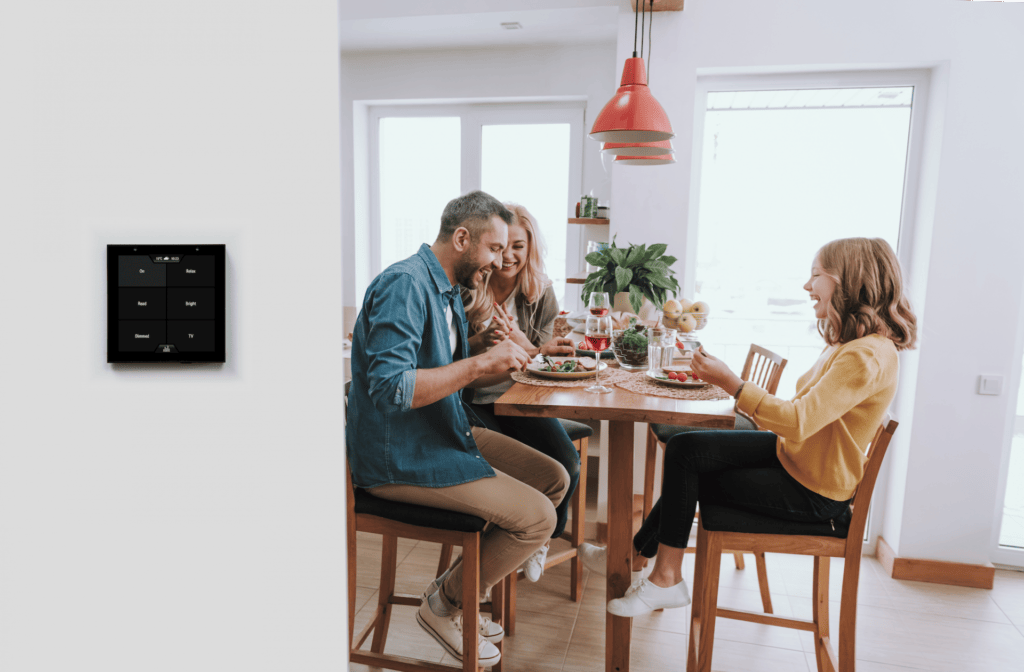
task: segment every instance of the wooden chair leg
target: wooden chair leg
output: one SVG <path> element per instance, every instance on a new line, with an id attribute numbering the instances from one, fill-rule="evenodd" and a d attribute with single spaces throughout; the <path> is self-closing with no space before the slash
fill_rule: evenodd
<path id="1" fill-rule="evenodd" d="M 698 668 L 697 661 L 700 636 L 703 626 L 703 597 L 706 590 L 707 576 L 706 532 L 702 527 L 698 527 L 698 538 L 695 550 L 695 567 L 691 608 L 691 622 L 689 632 L 689 639 L 687 663 L 686 672 L 697 672 Z"/>
<path id="2" fill-rule="evenodd" d="M 816 625 L 815 640 L 815 649 L 817 668 L 818 672 L 825 672 L 831 668 L 831 664 L 827 649 L 830 645 L 829 624 L 829 589 L 830 557 L 814 556 L 813 573 L 814 594 L 812 604 L 812 620 Z"/>
<path id="3" fill-rule="evenodd" d="M 852 552 L 848 552 L 845 558 L 841 597 L 839 631 L 841 633 L 837 657 L 834 648 L 829 647 L 829 653 L 834 657 L 832 661 L 837 672 L 853 672 L 855 666 L 857 602 L 860 569 L 860 555 L 856 547 Z"/>
<path id="4" fill-rule="evenodd" d="M 515 634 L 516 612 L 517 587 L 518 577 L 518 569 L 509 575 L 508 580 L 507 594 L 505 601 L 505 625 L 503 626 L 506 632 L 506 636 L 511 636 Z"/>
<path id="5" fill-rule="evenodd" d="M 464 535 L 463 547 L 462 580 L 463 592 L 462 596 L 463 622 L 463 672 L 478 672 L 478 658 L 479 630 L 478 626 L 480 585 L 479 580 L 479 534 L 468 534 Z"/>
<path id="6" fill-rule="evenodd" d="M 397 567 L 397 537 L 392 535 L 383 535 L 382 543 L 381 573 L 378 594 L 378 609 L 379 619 L 374 631 L 370 650 L 375 653 L 382 653 L 387 639 L 392 609 L 390 599 L 394 593 Z"/>
<path id="7" fill-rule="evenodd" d="M 354 648 L 354 629 L 357 582 L 357 535 L 354 522 L 354 512 L 348 521 L 347 558 L 348 582 L 348 621 L 349 649 Z"/>
<path id="8" fill-rule="evenodd" d="M 754 553 L 758 579 L 764 613 L 771 614 L 773 610 L 769 588 L 766 566 L 765 554 L 761 552 Z"/>
<path id="9" fill-rule="evenodd" d="M 659 440 L 649 424 L 646 440 L 646 447 L 645 470 L 643 492 L 643 520 L 648 517 L 653 506 L 653 497 L 654 483 L 656 476 L 655 470 Z"/>
<path id="10" fill-rule="evenodd" d="M 741 570 L 745 569 L 745 563 L 743 553 L 735 552 L 733 554 L 735 566 L 737 570 Z"/>
<path id="11" fill-rule="evenodd" d="M 697 664 L 697 672 L 711 672 L 716 615 L 722 551 L 720 537 L 713 533 L 709 533 L 701 527 L 698 531 L 698 554 L 702 545 L 705 549 L 706 556 L 705 563 L 705 578 L 701 598 L 701 626 L 698 635 Z M 703 544 L 701 538 L 703 532 Z"/>
<path id="12" fill-rule="evenodd" d="M 500 626 L 504 627 L 504 602 L 507 594 L 506 583 L 509 577 L 506 577 L 491 588 L 491 619 Z M 504 660 L 503 657 L 498 663 L 491 668 L 493 672 L 502 672 Z M 503 642 L 498 642 L 496 646 L 504 657 Z"/>
<path id="13" fill-rule="evenodd" d="M 442 544 L 439 561 L 435 578 L 440 577 L 450 567 L 453 550 L 453 546 L 449 544 Z"/>
<path id="14" fill-rule="evenodd" d="M 576 550 L 584 542 L 585 528 L 586 492 L 588 437 L 583 437 L 575 442 L 580 456 L 579 481 L 572 502 L 571 544 Z M 582 560 L 578 553 L 570 561 L 571 572 L 570 597 L 574 602 L 578 602 L 582 597 L 583 569 Z"/>

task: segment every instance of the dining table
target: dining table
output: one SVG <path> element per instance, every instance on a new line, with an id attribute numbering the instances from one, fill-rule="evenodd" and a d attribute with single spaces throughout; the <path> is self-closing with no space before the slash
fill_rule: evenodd
<path id="1" fill-rule="evenodd" d="M 631 583 L 631 559 L 633 528 L 634 446 L 634 423 L 660 423 L 732 429 L 735 420 L 734 401 L 730 398 L 711 400 L 688 400 L 631 391 L 612 383 L 610 393 L 599 394 L 586 391 L 583 387 L 562 387 L 517 382 L 495 402 L 495 413 L 499 415 L 525 417 L 549 417 L 576 420 L 608 420 L 607 463 L 600 466 L 608 475 L 607 508 L 607 549 L 606 596 L 611 599 L 623 596 Z M 605 672 L 628 672 L 630 660 L 631 619 L 606 613 Z"/>

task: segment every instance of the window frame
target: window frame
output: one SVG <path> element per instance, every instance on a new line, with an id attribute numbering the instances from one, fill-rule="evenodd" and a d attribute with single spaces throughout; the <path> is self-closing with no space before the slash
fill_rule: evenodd
<path id="1" fill-rule="evenodd" d="M 716 71 L 698 71 L 694 109 L 693 145 L 688 221 L 694 224 L 687 226 L 681 283 L 684 296 L 693 296 L 696 282 L 696 266 L 705 124 L 707 111 L 707 97 L 710 92 L 740 92 L 745 91 L 895 87 L 914 87 L 911 109 L 903 187 L 903 197 L 896 253 L 902 265 L 905 279 L 914 276 L 916 236 L 923 235 L 917 228 L 922 170 L 932 73 L 929 69 L 880 69 L 876 70 L 835 70 L 812 72 L 785 72 L 729 74 Z M 863 548 L 865 554 L 874 554 L 887 504 L 888 479 L 892 461 L 891 454 L 883 466 L 875 487 L 866 527 Z M 893 409 L 898 419 L 901 412 L 898 394 Z M 912 409 L 907 407 L 904 412 L 909 415 Z"/>

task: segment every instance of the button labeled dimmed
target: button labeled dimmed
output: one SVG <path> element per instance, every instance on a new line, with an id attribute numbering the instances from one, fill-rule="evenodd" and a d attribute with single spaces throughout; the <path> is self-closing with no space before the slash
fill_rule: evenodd
<path id="1" fill-rule="evenodd" d="M 143 321 L 125 320 L 118 323 L 118 349 L 125 352 L 153 352 L 159 344 L 167 343 L 166 334 L 166 321 Z"/>

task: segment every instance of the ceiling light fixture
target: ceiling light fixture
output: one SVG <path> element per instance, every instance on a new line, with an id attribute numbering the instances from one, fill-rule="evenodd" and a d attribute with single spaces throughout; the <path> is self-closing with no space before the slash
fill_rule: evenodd
<path id="1" fill-rule="evenodd" d="M 636 52 L 637 20 L 635 16 L 633 56 L 625 61 L 619 89 L 598 115 L 589 136 L 598 141 L 614 143 L 645 143 L 669 140 L 674 136 L 668 116 L 649 90 L 644 60 Z M 645 17 L 647 0 L 643 0 L 641 15 Z M 651 10 L 653 19 L 653 1 Z M 641 37 L 641 55 L 643 46 Z"/>
<path id="2" fill-rule="evenodd" d="M 629 156 L 619 155 L 615 157 L 615 163 L 623 165 L 663 165 L 677 163 L 672 155 L 665 154 L 658 156 Z"/>
<path id="3" fill-rule="evenodd" d="M 670 140 L 663 140 L 665 141 L 646 143 L 615 143 L 607 142 L 602 144 L 602 149 L 605 153 L 613 155 L 644 156 L 652 156 L 668 154 L 675 154 Z"/>

